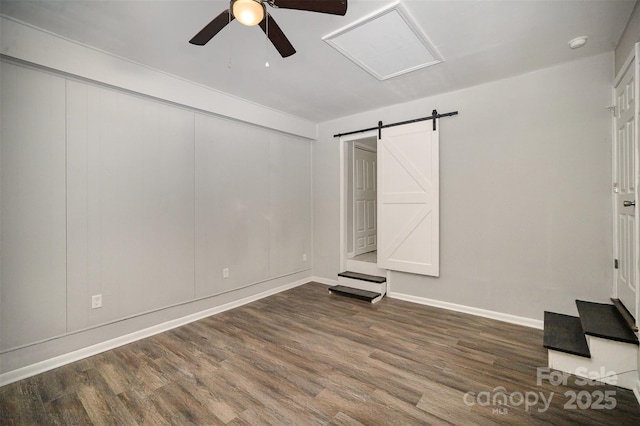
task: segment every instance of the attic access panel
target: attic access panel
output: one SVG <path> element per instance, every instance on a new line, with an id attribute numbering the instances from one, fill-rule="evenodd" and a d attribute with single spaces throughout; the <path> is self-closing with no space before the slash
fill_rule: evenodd
<path id="1" fill-rule="evenodd" d="M 401 3 L 397 2 L 324 37 L 323 40 L 380 81 L 385 80 L 420 69 L 437 64 L 443 61 L 442 57 L 426 36 L 419 28 Z"/>

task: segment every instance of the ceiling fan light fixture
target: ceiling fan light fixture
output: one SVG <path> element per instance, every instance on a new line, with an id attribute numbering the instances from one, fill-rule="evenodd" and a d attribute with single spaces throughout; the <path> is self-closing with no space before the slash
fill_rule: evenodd
<path id="1" fill-rule="evenodd" d="M 260 2 L 253 0 L 235 0 L 232 5 L 233 16 L 242 24 L 248 26 L 254 26 L 260 23 L 264 18 L 264 6 Z"/>

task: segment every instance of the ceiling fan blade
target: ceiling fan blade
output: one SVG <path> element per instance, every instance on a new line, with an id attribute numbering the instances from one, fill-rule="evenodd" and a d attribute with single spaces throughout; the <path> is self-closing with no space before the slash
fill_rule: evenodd
<path id="1" fill-rule="evenodd" d="M 325 13 L 339 15 L 345 15 L 347 10 L 347 0 L 274 0 L 273 5 L 278 8 L 302 10 L 307 11 Z"/>
<path id="2" fill-rule="evenodd" d="M 262 29 L 283 58 L 290 56 L 296 53 L 295 47 L 294 48 L 270 14 L 266 13 L 266 17 L 259 24 Z M 268 22 L 268 29 L 267 26 L 267 20 Z"/>
<path id="3" fill-rule="evenodd" d="M 208 24 L 189 41 L 189 43 L 202 46 L 209 42 L 213 37 L 234 19 L 233 15 L 230 13 L 229 8 L 221 13 Z"/>

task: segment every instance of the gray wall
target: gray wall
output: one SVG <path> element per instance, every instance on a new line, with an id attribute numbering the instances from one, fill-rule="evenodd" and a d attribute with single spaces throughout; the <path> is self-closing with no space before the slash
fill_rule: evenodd
<path id="1" fill-rule="evenodd" d="M 603 301 L 611 294 L 612 270 L 611 143 L 610 113 L 604 108 L 611 103 L 612 66 L 613 56 L 609 53 L 487 84 L 320 124 L 318 140 L 313 147 L 314 239 L 314 275 L 334 280 L 339 270 L 339 145 L 333 134 L 374 126 L 379 120 L 388 123 L 429 115 L 434 108 L 441 112 L 460 111 L 458 116 L 442 119 L 440 125 L 441 221 L 441 276 L 436 278 L 399 273 L 391 274 L 391 291 L 541 320 L 544 310 L 575 313 L 574 298 Z"/>
<path id="2" fill-rule="evenodd" d="M 18 346 L 28 342 L 41 340 L 66 331 L 66 228 L 65 205 L 65 82 L 62 78 L 22 68 L 2 64 L 0 71 L 0 257 L 0 350 Z"/>
<path id="3" fill-rule="evenodd" d="M 1 138 L 0 283 L 0 373 L 5 373 L 33 363 L 300 280 L 311 274 L 312 209 L 311 182 L 311 141 L 194 111 L 174 105 L 1 61 Z M 102 294 L 103 308 L 91 309 L 91 295 Z M 223 278 L 222 268 L 229 268 L 229 278 Z"/>

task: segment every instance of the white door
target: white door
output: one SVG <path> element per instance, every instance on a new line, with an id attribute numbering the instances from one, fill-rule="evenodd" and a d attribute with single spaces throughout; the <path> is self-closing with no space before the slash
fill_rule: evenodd
<path id="1" fill-rule="evenodd" d="M 615 109 L 614 166 L 615 171 L 614 194 L 615 238 L 617 265 L 615 276 L 615 296 L 621 301 L 632 315 L 637 319 L 637 309 L 636 298 L 638 273 L 638 219 L 635 214 L 637 197 L 637 133 L 636 112 L 637 106 L 636 67 L 633 59 L 615 87 L 615 95 L 616 105 Z"/>
<path id="2" fill-rule="evenodd" d="M 433 121 L 424 121 L 416 123 L 388 128 L 382 131 L 382 138 L 378 142 L 378 266 L 382 268 L 425 275 L 439 276 L 439 140 L 438 131 L 433 129 Z"/>
<path id="3" fill-rule="evenodd" d="M 354 209 L 355 255 L 361 254 L 377 250 L 376 184 L 377 186 L 376 177 L 377 172 L 376 165 L 376 153 L 359 147 L 355 147 L 354 152 Z"/>

